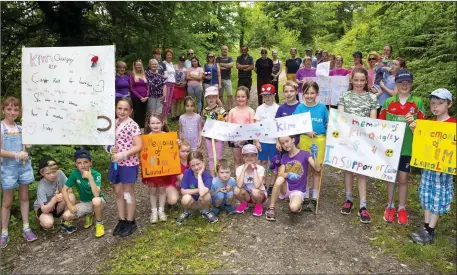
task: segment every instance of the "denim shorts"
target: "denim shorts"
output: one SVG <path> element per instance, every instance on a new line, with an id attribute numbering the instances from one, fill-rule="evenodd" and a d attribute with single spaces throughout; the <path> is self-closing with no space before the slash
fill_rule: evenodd
<path id="1" fill-rule="evenodd" d="M 1 165 L 1 182 L 3 190 L 11 190 L 17 188 L 21 184 L 30 184 L 34 182 L 34 178 L 33 171 L 30 160 L 23 166 L 21 161 L 20 163 L 14 162 L 9 162 Z"/>
<path id="2" fill-rule="evenodd" d="M 234 196 L 234 195 L 233 191 L 230 191 L 226 193 L 220 192 L 219 192 L 213 195 L 211 201 L 212 199 L 212 205 L 215 205 L 215 201 L 218 200 L 222 199 L 223 200 L 221 205 L 227 204 L 226 203 L 227 200 L 230 196 L 233 200 Z"/>
<path id="3" fill-rule="evenodd" d="M 118 184 L 121 183 L 126 184 L 135 183 L 137 179 L 138 171 L 138 165 L 132 166 L 122 166 L 118 165 L 117 170 L 114 170 L 114 165 L 112 162 L 110 165 L 108 176 L 109 181 L 114 184 Z"/>

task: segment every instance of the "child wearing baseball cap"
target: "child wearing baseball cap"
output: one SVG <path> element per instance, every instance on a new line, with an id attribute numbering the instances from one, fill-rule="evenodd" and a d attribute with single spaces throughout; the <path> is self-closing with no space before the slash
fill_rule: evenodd
<path id="1" fill-rule="evenodd" d="M 74 154 L 75 164 L 76 168 L 70 174 L 62 190 L 63 197 L 68 208 L 63 215 L 63 219 L 72 227 L 69 233 L 76 231 L 76 226 L 71 222 L 83 216 L 86 216 L 84 228 L 89 228 L 92 224 L 92 213 L 95 212 L 96 223 L 95 228 L 95 236 L 98 238 L 104 236 L 103 213 L 103 209 L 106 203 L 105 197 L 101 191 L 101 174 L 96 170 L 91 168 L 93 162 L 90 152 L 85 149 L 79 149 Z M 73 203 L 70 199 L 69 191 L 75 184 L 78 189 L 80 197 L 80 202 L 75 205 Z"/>
<path id="2" fill-rule="evenodd" d="M 265 168 L 260 165 L 256 164 L 258 159 L 258 151 L 256 146 L 252 144 L 247 144 L 242 147 L 242 152 L 241 152 L 244 163 L 236 169 L 236 185 L 234 192 L 236 198 L 241 202 L 235 211 L 238 213 L 244 213 L 248 207 L 248 203 L 252 203 L 255 204 L 253 215 L 256 216 L 262 216 L 263 212 L 263 203 L 267 197 L 267 193 L 264 186 L 265 174 Z"/>
<path id="3" fill-rule="evenodd" d="M 397 220 L 399 224 L 404 225 L 408 224 L 408 215 L 406 211 L 406 201 L 408 185 L 407 183 L 408 175 L 411 171 L 410 163 L 411 159 L 413 134 L 411 124 L 414 119 L 425 119 L 424 106 L 421 99 L 411 94 L 411 90 L 413 82 L 413 75 L 406 69 L 402 69 L 395 75 L 395 87 L 398 92 L 397 94 L 387 99 L 384 103 L 378 118 L 384 120 L 406 122 L 409 127 L 406 127 L 402 146 L 401 155 L 398 168 L 399 171 L 397 175 L 399 199 L 398 213 L 396 210 L 394 200 L 394 183 L 387 181 L 387 191 L 388 195 L 384 215 L 384 220 L 390 223 L 394 222 L 395 218 L 395 213 L 397 213 Z"/>
<path id="4" fill-rule="evenodd" d="M 274 99 L 276 92 L 275 86 L 271 84 L 266 84 L 261 87 L 261 94 L 263 98 L 263 104 L 257 107 L 254 118 L 254 122 L 259 122 L 271 120 L 274 120 L 277 111 L 279 107 L 279 105 L 275 103 Z M 269 161 L 271 162 L 273 157 L 276 153 L 276 138 L 262 138 L 253 142 L 257 148 L 259 153 L 258 156 L 261 165 L 266 169 L 267 169 Z M 275 180 L 275 175 L 272 175 L 267 185 L 269 186 L 270 194 Z"/>
<path id="5" fill-rule="evenodd" d="M 419 195 L 422 207 L 424 211 L 424 223 L 423 227 L 419 232 L 413 233 L 410 236 L 414 242 L 422 244 L 427 244 L 433 241 L 435 234 L 435 228 L 437 224 L 439 216 L 449 212 L 454 195 L 453 184 L 454 180 L 451 174 L 442 173 L 426 169 L 422 169 L 421 182 L 419 188 Z M 452 94 L 446 89 L 440 88 L 429 94 L 431 111 L 436 118 L 432 119 L 441 122 L 456 123 L 456 119 L 450 116 L 448 111 L 452 104 Z M 411 129 L 414 130 L 417 123 L 413 120 L 410 125 Z"/>
<path id="6" fill-rule="evenodd" d="M 67 208 L 63 196 L 61 192 L 67 180 L 66 176 L 59 168 L 58 164 L 52 157 L 44 156 L 39 163 L 39 171 L 41 178 L 37 187 L 37 198 L 34 204 L 35 214 L 42 228 L 46 230 L 54 228 L 54 218 L 60 217 Z M 67 228 L 73 229 L 63 222 L 60 229 L 64 232 L 68 232 Z M 75 196 L 70 191 L 69 198 L 73 205 L 75 202 Z"/>

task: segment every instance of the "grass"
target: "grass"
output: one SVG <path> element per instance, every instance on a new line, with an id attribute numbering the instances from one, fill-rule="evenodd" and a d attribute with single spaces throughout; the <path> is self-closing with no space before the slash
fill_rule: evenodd
<path id="1" fill-rule="evenodd" d="M 396 223 L 388 224 L 382 219 L 384 210 L 377 202 L 376 208 L 371 208 L 375 217 L 372 222 L 372 229 L 370 241 L 373 246 L 381 247 L 385 253 L 390 253 L 400 260 L 420 270 L 430 270 L 430 267 L 437 272 L 441 274 L 456 274 L 456 248 L 455 244 L 456 236 L 456 204 L 454 199 L 451 207 L 451 211 L 445 215 L 440 216 L 435 232 L 435 238 L 433 243 L 428 245 L 420 245 L 412 242 L 408 235 L 419 230 L 423 223 L 423 212 L 419 201 L 418 188 L 420 176 L 412 174 L 411 179 L 412 183 L 409 183 L 407 206 L 409 217 L 409 225 L 405 226 L 401 226 Z M 386 184 L 379 182 L 377 185 L 380 189 L 382 196 L 378 202 L 382 202 L 387 196 Z"/>
<path id="2" fill-rule="evenodd" d="M 169 218 L 167 222 L 154 225 L 149 225 L 146 230 L 141 236 L 136 238 L 129 244 L 115 248 L 114 254 L 111 258 L 98 268 L 98 271 L 104 274 L 172 274 L 176 273 L 197 274 L 208 273 L 222 265 L 207 256 L 216 253 L 217 248 L 214 244 L 220 233 L 223 227 L 222 223 L 210 224 L 200 216 L 196 210 L 185 225 L 176 225 L 176 218 L 179 213 L 174 211 L 169 214 Z"/>

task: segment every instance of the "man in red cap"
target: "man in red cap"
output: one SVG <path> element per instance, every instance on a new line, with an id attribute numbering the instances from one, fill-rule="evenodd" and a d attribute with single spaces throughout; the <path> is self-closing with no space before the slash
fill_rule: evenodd
<path id="1" fill-rule="evenodd" d="M 270 84 L 264 84 L 260 90 L 260 94 L 263 98 L 263 104 L 257 107 L 255 116 L 254 117 L 254 121 L 257 122 L 265 121 L 274 119 L 277 111 L 279 107 L 279 105 L 275 103 L 275 98 L 276 90 L 274 85 Z M 268 162 L 272 160 L 276 152 L 276 138 L 270 138 L 266 137 L 255 141 L 254 142 L 258 150 L 258 158 L 260 161 L 260 163 L 266 170 L 268 166 Z M 270 195 L 271 189 L 275 180 L 275 176 L 273 175 L 268 179 L 270 180 L 266 179 L 267 186 L 269 186 L 268 190 Z"/>

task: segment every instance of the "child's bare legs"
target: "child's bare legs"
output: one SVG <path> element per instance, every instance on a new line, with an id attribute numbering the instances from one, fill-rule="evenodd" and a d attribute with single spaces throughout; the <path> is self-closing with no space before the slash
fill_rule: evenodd
<path id="1" fill-rule="evenodd" d="M 128 193 L 130 197 L 130 201 L 126 200 L 127 214 L 127 220 L 129 221 L 133 221 L 135 220 L 136 204 L 136 197 L 134 191 L 134 183 L 129 183 L 131 184 L 122 184 L 123 189 L 123 193 Z"/>
<path id="2" fill-rule="evenodd" d="M 181 204 L 185 212 L 188 211 L 194 210 L 196 207 L 196 202 L 192 196 L 188 194 L 185 195 L 184 194 L 181 200 Z"/>
<path id="3" fill-rule="evenodd" d="M 253 191 L 252 189 L 252 199 L 255 204 L 262 204 L 264 199 L 264 192 L 258 189 L 254 189 Z"/>
<path id="4" fill-rule="evenodd" d="M 173 205 L 177 204 L 177 203 L 179 199 L 179 195 L 178 191 L 175 187 L 171 186 L 170 186 L 165 189 L 166 195 L 167 201 L 169 205 Z M 182 179 L 182 176 L 181 177 Z"/>
<path id="5" fill-rule="evenodd" d="M 232 148 L 233 155 L 234 159 L 235 169 L 242 165 L 242 156 L 241 154 L 242 148 L 241 148 L 235 147 L 237 148 Z"/>
<path id="6" fill-rule="evenodd" d="M 92 200 L 93 205 L 94 209 L 95 217 L 96 217 L 96 221 L 102 221 L 103 217 L 103 209 L 102 198 L 100 197 L 94 197 Z"/>
<path id="7" fill-rule="evenodd" d="M 367 177 L 359 174 L 358 177 L 358 185 L 360 201 L 360 208 L 367 207 L 366 202 L 366 195 L 367 181 Z"/>
<path id="8" fill-rule="evenodd" d="M 3 189 L 2 209 L 1 211 L 2 229 L 2 233 L 8 231 L 8 224 L 9 224 L 11 208 L 12 206 L 14 190 L 7 190 Z"/>
<path id="9" fill-rule="evenodd" d="M 54 218 L 52 213 L 44 213 L 39 216 L 39 221 L 41 226 L 45 229 L 50 229 L 53 227 L 54 223 Z M 66 203 L 65 205 L 65 201 L 62 201 L 56 204 L 56 211 L 57 213 L 61 213 L 63 211 L 68 209 Z M 69 193 L 69 197 L 70 201 L 74 206 L 76 201 L 74 194 L 73 193 Z"/>
<path id="10" fill-rule="evenodd" d="M 352 201 L 353 180 L 353 173 L 348 171 L 344 171 L 344 179 L 346 195 L 346 200 L 348 200 Z"/>
<path id="11" fill-rule="evenodd" d="M 211 206 L 211 196 L 209 192 L 206 195 L 202 196 L 199 197 L 198 204 L 199 208 L 203 210 L 208 210 Z"/>
<path id="12" fill-rule="evenodd" d="M 124 193 L 124 189 L 122 184 L 120 183 L 116 184 L 114 184 L 114 188 L 116 199 L 116 203 L 118 211 L 118 215 L 120 220 L 125 220 L 125 210 Z"/>
<path id="13" fill-rule="evenodd" d="M 157 211 L 157 188 L 155 187 L 150 186 L 149 189 L 149 194 L 151 206 L 151 209 L 154 213 L 154 210 Z"/>
<path id="14" fill-rule="evenodd" d="M 312 168 L 313 185 L 312 184 L 313 190 L 312 198 L 314 199 L 317 199 L 320 185 L 321 177 L 321 172 L 318 172 L 313 169 Z M 322 170 L 322 165 L 321 168 Z"/>
<path id="15" fill-rule="evenodd" d="M 290 199 L 289 206 L 290 211 L 294 213 L 296 213 L 300 212 L 303 201 L 301 197 L 297 195 L 296 196 L 292 196 Z"/>
<path id="16" fill-rule="evenodd" d="M 179 104 L 178 102 L 182 100 L 173 99 L 172 101 L 171 110 L 171 114 L 172 118 L 173 118 L 177 117 L 178 113 L 178 104 Z"/>
<path id="17" fill-rule="evenodd" d="M 250 196 L 246 189 L 242 188 L 235 187 L 234 194 L 237 199 L 241 202 L 248 202 L 250 198 Z"/>
<path id="18" fill-rule="evenodd" d="M 269 161 L 268 163 L 268 160 L 259 160 L 259 164 L 263 167 L 264 167 L 265 171 L 267 172 L 269 168 L 268 165 Z M 270 182 L 267 180 L 264 181 L 268 184 Z M 267 175 L 268 174 L 265 174 L 265 178 Z"/>
<path id="19" fill-rule="evenodd" d="M 164 186 L 160 186 L 162 187 L 158 187 L 159 206 L 158 211 L 158 215 L 160 220 L 162 221 L 166 221 L 167 217 L 164 212 L 164 209 L 167 198 L 166 189 Z"/>
<path id="20" fill-rule="evenodd" d="M 406 204 L 407 192 L 408 185 L 407 184 L 408 178 L 408 174 L 407 172 L 399 171 L 398 178 L 397 178 L 399 186 L 398 185 L 399 191 L 399 209 L 405 208 Z"/>
<path id="21" fill-rule="evenodd" d="M 285 194 L 287 191 L 287 185 L 286 180 L 282 177 L 277 177 L 276 181 L 274 184 L 272 192 L 270 199 L 270 203 L 269 207 L 271 208 L 275 208 L 275 206 L 280 194 Z"/>
<path id="22" fill-rule="evenodd" d="M 19 187 L 19 195 L 20 203 L 21 215 L 23 224 L 28 224 L 29 222 L 29 211 L 30 213 L 29 204 L 29 200 L 28 195 L 29 185 L 27 184 L 20 184 Z"/>

